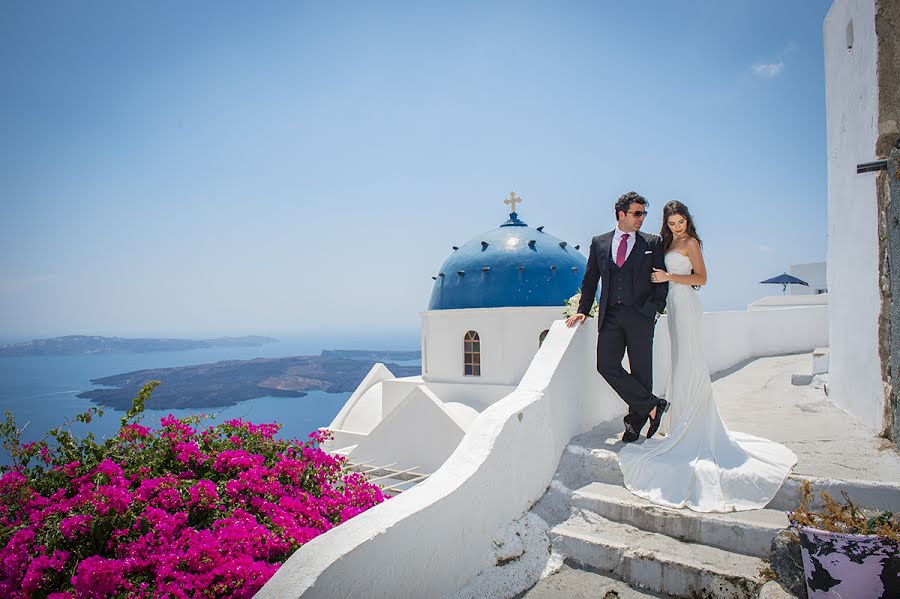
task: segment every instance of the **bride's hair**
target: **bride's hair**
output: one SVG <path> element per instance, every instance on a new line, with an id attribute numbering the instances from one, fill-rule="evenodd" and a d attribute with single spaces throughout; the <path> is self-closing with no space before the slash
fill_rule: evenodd
<path id="1" fill-rule="evenodd" d="M 695 238 L 699 242 L 702 248 L 702 241 L 696 231 L 693 219 L 686 205 L 677 200 L 672 200 L 665 205 L 663 209 L 662 224 L 660 235 L 663 241 L 664 251 L 668 251 L 674 241 L 672 233 L 668 225 L 668 219 L 675 215 L 680 215 L 684 217 L 687 222 L 687 226 L 686 231 L 689 236 Z"/>

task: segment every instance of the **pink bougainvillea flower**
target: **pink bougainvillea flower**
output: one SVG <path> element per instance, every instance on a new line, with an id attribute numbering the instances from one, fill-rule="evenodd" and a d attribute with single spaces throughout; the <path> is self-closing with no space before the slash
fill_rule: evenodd
<path id="1" fill-rule="evenodd" d="M 187 423 L 167 415 L 158 431 L 135 424 L 125 424 L 114 439 L 77 453 L 56 452 L 38 443 L 27 448 L 37 466 L 1 469 L 0 477 L 0 597 L 16 599 L 39 595 L 57 599 L 128 597 L 252 597 L 297 547 L 384 500 L 381 491 L 358 473 L 344 473 L 344 460 L 327 454 L 319 447 L 329 433 L 315 430 L 308 441 L 276 439 L 280 425 L 233 420 L 199 431 Z"/>

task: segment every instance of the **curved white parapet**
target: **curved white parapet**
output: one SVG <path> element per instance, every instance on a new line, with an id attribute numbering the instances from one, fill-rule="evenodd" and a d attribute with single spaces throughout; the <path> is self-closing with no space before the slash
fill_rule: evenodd
<path id="1" fill-rule="evenodd" d="M 570 329 L 557 320 L 515 391 L 480 414 L 453 454 L 431 478 L 411 490 L 360 515 L 299 548 L 256 596 L 261 598 L 318 597 L 400 597 L 444 596 L 452 593 L 490 563 L 492 538 L 498 528 L 522 515 L 544 492 L 557 466 L 561 452 L 570 438 L 624 411 L 624 405 L 594 369 L 596 328 L 588 325 Z"/>

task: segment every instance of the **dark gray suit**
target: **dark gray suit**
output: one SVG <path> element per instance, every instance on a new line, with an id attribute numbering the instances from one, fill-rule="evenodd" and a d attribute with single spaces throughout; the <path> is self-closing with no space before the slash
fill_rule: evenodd
<path id="1" fill-rule="evenodd" d="M 650 276 L 654 268 L 665 270 L 662 242 L 658 236 L 637 232 L 634 247 L 622 267 L 618 267 L 612 257 L 613 231 L 593 237 L 587 266 L 582 283 L 582 294 L 578 312 L 587 315 L 593 302 L 599 282 L 603 281 L 598 306 L 597 370 L 629 406 L 629 413 L 625 419 L 639 431 L 647 419 L 649 412 L 657 405 L 658 399 L 652 395 L 652 345 L 656 316 L 665 309 L 668 283 L 651 283 Z M 631 374 L 620 365 L 627 349 Z"/>

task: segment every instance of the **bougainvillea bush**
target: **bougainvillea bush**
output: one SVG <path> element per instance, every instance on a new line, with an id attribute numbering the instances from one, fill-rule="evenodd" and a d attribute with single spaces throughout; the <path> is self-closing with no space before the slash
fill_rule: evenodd
<path id="1" fill-rule="evenodd" d="M 157 382 L 147 384 L 124 417 L 118 435 L 99 444 L 91 433 L 80 439 L 71 433 L 69 424 L 53 430 L 40 442 L 20 444 L 20 431 L 9 412 L 0 427 L 3 444 L 12 457 L 14 465 L 1 468 L 0 485 L 0 597 L 100 598 L 111 597 L 251 597 L 299 546 L 383 500 L 381 491 L 358 473 L 349 472 L 342 460 L 319 449 L 326 436 L 318 430 L 307 441 L 276 439 L 280 425 L 233 420 L 214 426 L 201 427 L 204 417 L 163 418 L 155 430 L 139 424 L 145 404 Z M 97 407 L 75 418 L 86 423 L 103 412 Z"/>

